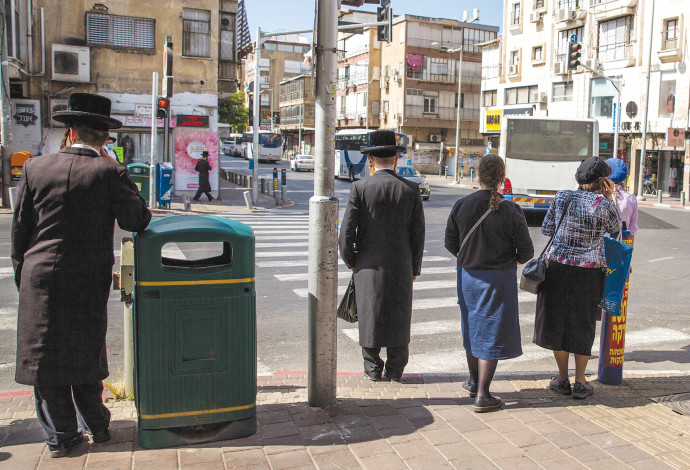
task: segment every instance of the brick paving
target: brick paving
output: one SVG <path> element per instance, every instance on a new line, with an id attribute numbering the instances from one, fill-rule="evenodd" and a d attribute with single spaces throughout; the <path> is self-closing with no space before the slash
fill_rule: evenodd
<path id="1" fill-rule="evenodd" d="M 250 437 L 177 448 L 148 450 L 139 447 L 136 437 L 136 411 L 132 402 L 107 400 L 112 413 L 112 440 L 103 444 L 90 444 L 86 439 L 65 458 L 50 459 L 34 410 L 32 394 L 0 394 L 0 469 L 120 470 L 311 469 L 560 469 L 690 469 L 690 419 L 649 398 L 690 392 L 690 376 L 627 376 L 621 386 L 606 386 L 594 381 L 595 395 L 582 401 L 548 391 L 547 376 L 498 376 L 491 389 L 507 403 L 502 411 L 481 414 L 473 413 L 472 401 L 459 386 L 467 377 L 459 374 L 428 374 L 404 376 L 402 383 L 374 383 L 358 375 L 339 376 L 337 403 L 323 410 L 307 406 L 307 376 L 297 373 L 259 377 L 257 403 L 258 433 Z"/>

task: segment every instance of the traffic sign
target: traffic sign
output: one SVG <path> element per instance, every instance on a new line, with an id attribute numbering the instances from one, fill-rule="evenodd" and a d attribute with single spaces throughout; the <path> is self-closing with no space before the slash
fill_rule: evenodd
<path id="1" fill-rule="evenodd" d="M 571 43 L 577 43 L 578 37 L 576 36 L 578 35 L 573 33 L 573 34 L 570 35 L 569 39 Z"/>

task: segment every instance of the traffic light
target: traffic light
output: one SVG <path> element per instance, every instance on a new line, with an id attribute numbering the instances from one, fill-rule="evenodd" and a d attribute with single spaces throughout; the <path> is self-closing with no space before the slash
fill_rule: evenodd
<path id="1" fill-rule="evenodd" d="M 377 26 L 377 39 L 380 41 L 391 42 L 392 36 L 392 9 L 388 3 L 383 6 L 377 8 L 377 22 L 385 22 L 388 24 Z"/>
<path id="2" fill-rule="evenodd" d="M 164 119 L 168 116 L 170 103 L 169 99 L 164 97 L 157 97 L 157 119 Z"/>
<path id="3" fill-rule="evenodd" d="M 579 65 L 580 65 L 580 61 L 582 45 L 579 43 L 570 42 L 568 45 L 568 63 L 567 70 L 576 70 Z"/>

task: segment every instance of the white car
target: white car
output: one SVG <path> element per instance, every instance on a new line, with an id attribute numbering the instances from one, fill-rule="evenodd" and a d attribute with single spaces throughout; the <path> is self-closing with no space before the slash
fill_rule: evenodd
<path id="1" fill-rule="evenodd" d="M 296 156 L 291 162 L 290 166 L 292 171 L 302 171 L 300 170 L 314 171 L 314 160 L 312 155 L 301 154 Z"/>
<path id="2" fill-rule="evenodd" d="M 420 194 L 423 200 L 428 200 L 430 196 L 430 186 L 426 179 L 416 168 L 408 166 L 397 166 L 396 171 L 397 175 L 403 178 L 418 184 L 419 186 Z"/>

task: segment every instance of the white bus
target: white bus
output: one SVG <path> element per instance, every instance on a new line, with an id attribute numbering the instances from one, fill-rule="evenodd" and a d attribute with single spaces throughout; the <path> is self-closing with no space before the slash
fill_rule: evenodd
<path id="1" fill-rule="evenodd" d="M 259 162 L 265 161 L 268 162 L 276 162 L 280 161 L 282 157 L 283 141 L 281 133 L 264 130 L 258 130 L 259 141 L 258 158 Z M 253 153 L 253 132 L 245 132 L 243 135 L 243 152 L 244 158 L 248 160 L 252 159 Z"/>
<path id="2" fill-rule="evenodd" d="M 243 134 L 236 134 L 232 133 L 234 134 L 229 134 L 229 136 L 222 140 L 221 149 L 223 154 L 236 157 L 241 157 L 243 150 Z"/>
<path id="3" fill-rule="evenodd" d="M 557 191 L 575 188 L 575 172 L 582 161 L 599 153 L 599 137 L 597 120 L 544 118 L 525 116 L 506 116 L 502 119 L 499 153 L 506 166 L 506 177 L 502 191 L 506 199 L 514 201 L 525 210 L 547 211 Z"/>
<path id="4" fill-rule="evenodd" d="M 376 129 L 348 129 L 339 131 L 335 135 L 335 161 L 334 176 L 337 178 L 349 178 L 350 181 L 366 177 L 369 173 L 367 155 L 361 153 L 361 148 L 370 146 L 370 135 Z M 407 139 L 405 134 L 396 133 L 396 144 L 405 147 Z M 399 154 L 400 158 L 406 158 L 406 151 Z"/>

